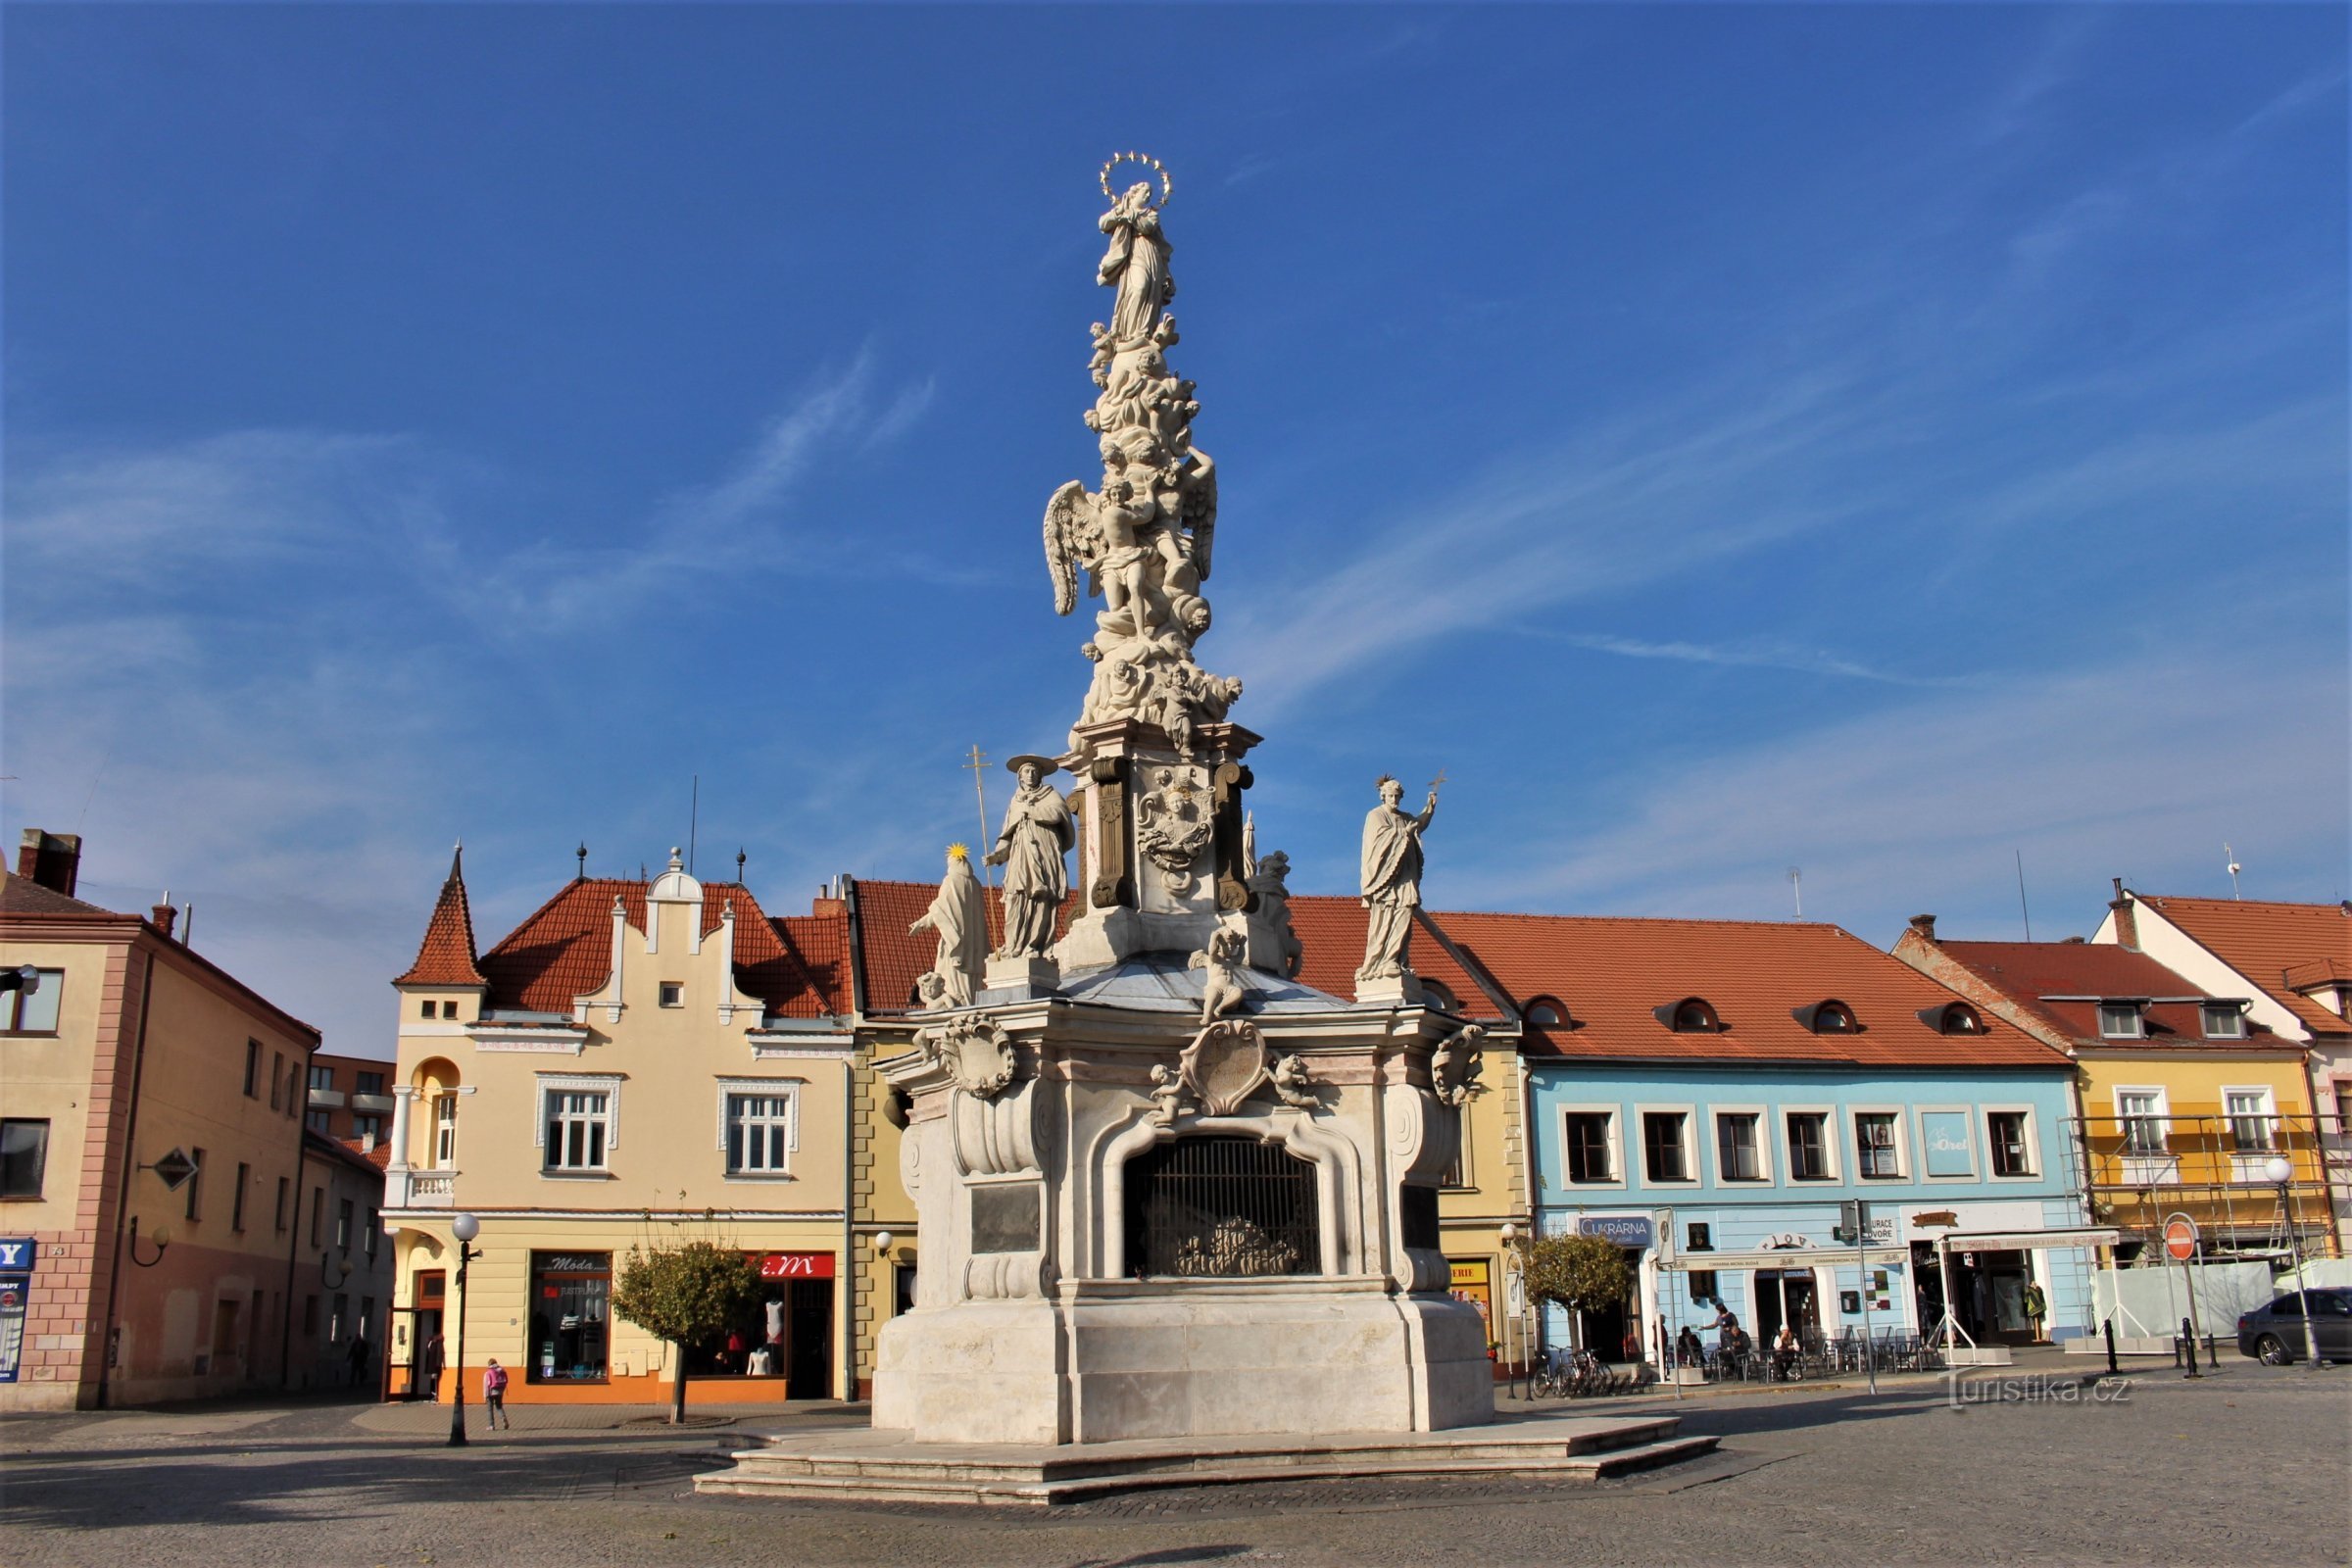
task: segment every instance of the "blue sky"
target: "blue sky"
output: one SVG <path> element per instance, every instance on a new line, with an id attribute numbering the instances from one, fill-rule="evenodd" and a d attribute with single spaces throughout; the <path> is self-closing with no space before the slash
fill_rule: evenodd
<path id="1" fill-rule="evenodd" d="M 1206 665 L 1245 678 L 1260 846 L 1291 851 L 1298 889 L 1351 892 L 1356 829 L 1378 772 L 1448 777 L 1426 892 L 1439 906 L 1771 918 L 1803 908 L 1885 945 L 1923 908 L 1954 935 L 2015 935 L 2021 852 L 2039 937 L 2091 929 L 2113 874 L 2150 891 L 2227 894 L 2226 839 L 2252 898 L 2338 899 L 2348 886 L 2346 14 L 2337 7 L 956 10 L 747 7 L 9 7 L 5 42 L 5 824 L 85 833 L 84 894 L 122 907 L 195 898 L 198 943 L 359 1054 L 389 1052 L 392 997 L 459 836 L 485 944 L 568 877 L 578 841 L 606 875 L 662 863 L 702 776 L 702 864 L 794 912 L 831 873 L 924 878 L 977 824 L 962 750 L 1054 750 L 1084 693 L 1083 620 L 1056 621 L 1037 541 L 1045 498 L 1091 467 L 1086 368 L 1102 157 L 1134 146 L 1168 162 L 1181 347 L 1224 491 Z"/>

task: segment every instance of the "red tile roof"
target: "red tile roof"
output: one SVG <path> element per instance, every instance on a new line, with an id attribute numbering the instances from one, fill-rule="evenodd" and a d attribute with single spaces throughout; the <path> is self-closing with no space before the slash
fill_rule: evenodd
<path id="1" fill-rule="evenodd" d="M 1355 974 L 1363 959 L 1368 917 L 1360 899 L 1343 896 L 1293 895 L 1290 901 L 1293 926 L 1302 949 L 1299 982 L 1335 997 L 1351 998 L 1356 990 Z M 1423 980 L 1443 985 L 1463 1016 L 1493 1020 L 1504 1016 L 1504 1005 L 1489 994 L 1489 988 L 1447 951 L 1445 941 L 1425 921 L 1417 922 L 1408 947 L 1409 961 Z"/>
<path id="2" fill-rule="evenodd" d="M 599 990 L 610 977 L 612 965 L 612 909 L 617 897 L 629 925 L 644 930 L 649 881 L 585 877 L 569 883 L 481 956 L 479 966 L 490 988 L 484 1004 L 494 1008 L 568 1013 L 577 997 Z M 736 978 L 741 990 L 763 1001 L 773 1012 L 788 1016 L 821 1016 L 849 1010 L 843 985 L 846 925 L 837 915 L 770 920 L 742 884 L 704 884 L 702 935 L 718 930 L 724 909 L 734 910 Z"/>
<path id="3" fill-rule="evenodd" d="M 0 869 L 0 913 L 23 914 L 122 917 L 113 911 L 58 892 L 24 876 Z"/>
<path id="4" fill-rule="evenodd" d="M 2341 1034 L 2352 1030 L 2352 1024 L 2315 1000 L 2296 993 L 2288 971 L 2325 961 L 2352 968 L 2352 915 L 2343 905 L 2300 904 L 2133 895 L 2137 902 L 2162 915 L 2285 1007 L 2315 1033 Z"/>
<path id="5" fill-rule="evenodd" d="M 901 1010 L 912 1004 L 916 980 L 931 967 L 936 952 L 936 937 L 929 931 L 909 935 L 908 925 L 925 913 L 937 892 L 937 884 L 858 878 L 854 883 L 858 910 L 863 995 L 869 1011 Z M 996 888 L 984 888 L 992 950 L 1002 934 L 1002 893 Z M 1056 937 L 1064 934 L 1079 911 L 1079 892 L 1074 886 L 1056 917 Z"/>
<path id="6" fill-rule="evenodd" d="M 414 963 L 394 984 L 463 987 L 480 986 L 486 983 L 476 963 L 476 951 L 466 891 L 462 877 L 462 847 L 453 854 L 452 867 L 444 882 Z"/>
<path id="7" fill-rule="evenodd" d="M 1558 999 L 1569 1012 L 1565 1026 L 1522 1025 L 1524 1053 L 1581 1058 L 1805 1061 L 1872 1067 L 2057 1067 L 2067 1058 L 2028 1035 L 1989 1019 L 1981 1035 L 1945 1035 L 1919 1016 L 1962 999 L 1955 993 L 1841 929 L 1828 924 L 1654 919 L 1437 911 L 1432 920 L 1522 1005 L 1538 995 Z M 1678 1034 L 1659 1021 L 1655 1010 L 1696 996 L 1712 1005 L 1723 1028 L 1708 1034 Z M 1861 1027 L 1855 1033 L 1816 1034 L 1794 1014 L 1832 998 L 1847 1004 Z"/>
<path id="8" fill-rule="evenodd" d="M 2094 1047 L 2103 1043 L 2096 1000 L 2064 1002 L 2048 1000 L 2063 997 L 2123 1001 L 2153 998 L 2203 998 L 2209 993 L 2141 952 L 2106 943 L 1943 941 L 1936 945 L 1942 953 L 2071 1040 Z M 2145 1010 L 2147 1037 L 2131 1045 L 2205 1043 L 2201 1006 L 2193 1002 L 2154 1005 Z M 2261 1037 L 2250 1026 L 2248 1038 L 2261 1045 Z"/>

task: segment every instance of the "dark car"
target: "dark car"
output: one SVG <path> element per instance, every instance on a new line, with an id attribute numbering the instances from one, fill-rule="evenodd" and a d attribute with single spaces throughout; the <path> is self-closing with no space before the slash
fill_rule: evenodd
<path id="1" fill-rule="evenodd" d="M 2308 1299 L 2308 1326 L 2315 1342 L 2318 1360 L 2352 1361 L 2352 1290 L 2341 1288 L 2314 1288 L 2307 1292 L 2285 1294 L 2238 1318 L 2237 1343 L 2240 1353 L 2277 1366 L 2302 1358 L 2309 1351 L 2304 1303 Z"/>

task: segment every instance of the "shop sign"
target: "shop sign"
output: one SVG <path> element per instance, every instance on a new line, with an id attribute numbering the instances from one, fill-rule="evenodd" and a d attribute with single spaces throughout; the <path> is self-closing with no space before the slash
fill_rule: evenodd
<path id="1" fill-rule="evenodd" d="M 1920 1117 L 1926 1159 L 1926 1174 L 1931 1177 L 1967 1177 L 1975 1173 L 1967 1113 L 1947 1111 L 1922 1111 Z"/>
<path id="2" fill-rule="evenodd" d="M 37 1250 L 34 1240 L 28 1237 L 0 1237 L 0 1272 L 15 1273 L 28 1273 L 33 1270 Z"/>
<path id="3" fill-rule="evenodd" d="M 610 1273 L 611 1253 L 569 1253 L 535 1251 L 531 1255 L 534 1273 L 564 1273 L 606 1274 Z"/>
<path id="4" fill-rule="evenodd" d="M 1808 1236 L 1797 1233 L 1779 1233 L 1764 1237 L 1758 1246 L 1763 1250 L 1811 1250 L 1814 1245 Z"/>
<path id="5" fill-rule="evenodd" d="M 1491 1278 L 1489 1261 L 1482 1259 L 1470 1261 L 1449 1260 L 1450 1286 L 1457 1288 L 1471 1286 L 1483 1287 L 1490 1284 Z"/>
<path id="6" fill-rule="evenodd" d="M 1646 1250 L 1653 1245 L 1655 1233 L 1653 1220 L 1649 1216 L 1634 1215 L 1585 1215 L 1578 1219 L 1578 1234 L 1602 1238 L 1620 1247 L 1635 1250 Z"/>
<path id="7" fill-rule="evenodd" d="M 764 1279 L 831 1279 L 835 1277 L 835 1254 L 828 1252 L 773 1252 L 762 1255 L 760 1265 L 760 1276 Z"/>

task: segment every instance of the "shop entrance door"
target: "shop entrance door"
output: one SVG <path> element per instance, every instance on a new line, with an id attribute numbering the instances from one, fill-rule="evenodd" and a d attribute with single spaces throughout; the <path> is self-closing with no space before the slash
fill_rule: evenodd
<path id="1" fill-rule="evenodd" d="M 834 1289 L 832 1280 L 796 1279 L 789 1282 L 791 1326 L 789 1343 L 787 1397 L 793 1398 L 825 1398 L 830 1392 L 833 1337 Z"/>
<path id="2" fill-rule="evenodd" d="M 1808 1270 L 1758 1270 L 1754 1277 L 1753 1309 L 1755 1320 L 1754 1337 L 1759 1347 L 1770 1348 L 1776 1341 L 1783 1323 L 1793 1324 L 1801 1342 L 1817 1335 L 1820 1327 L 1815 1274 Z"/>

